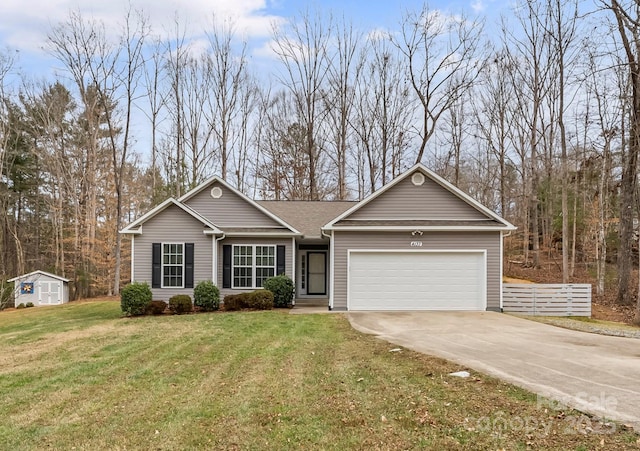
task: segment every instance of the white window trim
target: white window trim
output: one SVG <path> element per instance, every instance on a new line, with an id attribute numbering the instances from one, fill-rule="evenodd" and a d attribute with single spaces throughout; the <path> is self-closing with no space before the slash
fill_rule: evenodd
<path id="1" fill-rule="evenodd" d="M 161 242 L 161 288 L 174 289 L 183 289 L 185 284 L 185 242 Z M 165 286 L 164 282 L 165 278 L 164 267 L 165 269 L 164 257 L 165 253 L 164 251 L 165 245 L 182 245 L 182 264 L 180 265 L 170 264 L 172 265 L 165 265 L 173 267 L 182 266 L 182 274 L 181 278 L 182 282 L 180 286 Z"/>
<path id="2" fill-rule="evenodd" d="M 231 267 L 231 289 L 241 290 L 254 289 L 259 289 L 263 287 L 256 287 L 257 268 L 269 268 L 271 267 L 262 265 L 258 266 L 256 264 L 256 247 L 268 247 L 273 248 L 274 261 L 274 265 L 272 266 L 274 275 L 276 275 L 277 269 L 277 246 L 269 244 L 232 244 Z M 251 278 L 251 286 L 243 287 L 239 287 L 235 285 L 235 269 L 236 265 L 234 264 L 235 250 L 238 247 L 250 247 L 252 251 L 251 269 L 252 273 Z M 250 267 L 248 266 L 238 266 L 241 267 Z"/>

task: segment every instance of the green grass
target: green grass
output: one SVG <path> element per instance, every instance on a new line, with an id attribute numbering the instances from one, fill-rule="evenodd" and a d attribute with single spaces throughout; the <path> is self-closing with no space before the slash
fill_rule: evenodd
<path id="1" fill-rule="evenodd" d="M 394 346 L 353 330 L 343 315 L 288 315 L 286 311 L 228 313 L 132 318 L 121 318 L 118 302 L 93 302 L 0 313 L 0 335 L 4 350 L 0 359 L 0 449 L 422 449 L 636 449 L 637 435 L 619 429 L 605 436 L 574 429 L 578 421 L 598 423 L 574 411 L 554 412 L 536 406 L 536 395 L 477 373 L 464 380 L 447 374 L 462 369 L 458 365 L 408 351 L 389 352 Z"/>

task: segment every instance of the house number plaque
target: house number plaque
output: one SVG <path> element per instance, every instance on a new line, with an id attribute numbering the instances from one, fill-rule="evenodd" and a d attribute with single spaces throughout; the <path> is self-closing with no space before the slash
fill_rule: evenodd
<path id="1" fill-rule="evenodd" d="M 411 247 L 422 247 L 423 244 L 422 241 L 411 241 L 410 244 Z"/>

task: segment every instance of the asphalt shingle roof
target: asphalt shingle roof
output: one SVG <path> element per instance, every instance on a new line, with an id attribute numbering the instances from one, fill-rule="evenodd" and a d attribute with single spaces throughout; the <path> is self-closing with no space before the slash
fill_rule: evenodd
<path id="1" fill-rule="evenodd" d="M 257 201 L 260 205 L 279 217 L 302 233 L 307 238 L 321 238 L 321 227 L 337 217 L 357 203 L 352 201 Z"/>

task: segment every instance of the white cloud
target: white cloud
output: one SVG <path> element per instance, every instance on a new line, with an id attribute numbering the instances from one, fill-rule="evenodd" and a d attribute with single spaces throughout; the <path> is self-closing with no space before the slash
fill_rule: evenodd
<path id="1" fill-rule="evenodd" d="M 484 11 L 485 11 L 486 7 L 485 3 L 481 0 L 474 0 L 470 5 L 474 12 L 476 13 L 480 13 Z"/>
<path id="2" fill-rule="evenodd" d="M 25 51 L 40 51 L 45 41 L 48 30 L 54 25 L 66 19 L 71 11 L 79 10 L 87 18 L 91 18 L 105 23 L 107 30 L 117 32 L 130 3 L 134 9 L 141 9 L 149 17 L 151 25 L 155 33 L 163 34 L 174 29 L 176 16 L 191 35 L 199 35 L 211 24 L 214 16 L 219 20 L 231 18 L 239 35 L 248 39 L 268 37 L 272 22 L 280 18 L 266 14 L 266 0 L 133 0 L 104 0 L 97 2 L 93 0 L 30 0 L 27 8 L 24 0 L 2 0 L 0 4 L 0 46 L 6 46 Z"/>
<path id="3" fill-rule="evenodd" d="M 370 41 L 383 41 L 388 39 L 391 34 L 391 32 L 385 29 L 378 27 L 371 30 L 367 33 L 366 38 Z"/>

